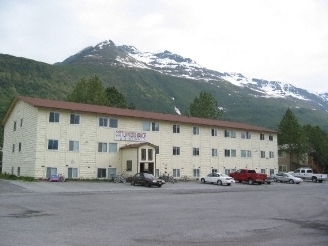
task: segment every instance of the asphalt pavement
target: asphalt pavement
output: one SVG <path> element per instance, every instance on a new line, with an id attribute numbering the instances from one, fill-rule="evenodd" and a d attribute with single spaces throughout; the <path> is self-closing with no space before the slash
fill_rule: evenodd
<path id="1" fill-rule="evenodd" d="M 160 188 L 152 187 L 132 186 L 128 183 L 94 182 L 64 182 L 52 183 L 44 181 L 30 182 L 0 180 L 0 246 L 23 245 L 137 245 L 177 245 L 181 246 L 192 245 L 295 245 L 299 246 L 312 245 L 326 246 L 328 241 L 328 182 L 320 183 L 303 182 L 301 185 L 293 184 L 273 183 L 269 185 L 252 185 L 235 183 L 231 186 L 221 186 L 209 184 L 202 184 L 198 181 L 167 183 Z"/>

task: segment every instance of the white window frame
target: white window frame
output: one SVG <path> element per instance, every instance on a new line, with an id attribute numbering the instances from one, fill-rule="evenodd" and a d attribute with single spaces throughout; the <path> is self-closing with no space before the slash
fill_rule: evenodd
<path id="1" fill-rule="evenodd" d="M 59 140 L 53 139 L 48 139 L 47 146 L 47 150 L 59 150 Z M 57 148 L 54 148 L 54 145 L 56 142 Z"/>
<path id="2" fill-rule="evenodd" d="M 193 156 L 199 156 L 200 155 L 200 151 L 199 148 L 193 148 Z"/>
<path id="3" fill-rule="evenodd" d="M 172 171 L 173 175 L 173 177 L 175 177 L 179 178 L 180 176 L 180 169 L 173 169 L 173 173 Z"/>
<path id="4" fill-rule="evenodd" d="M 213 147 L 211 153 L 212 151 L 212 157 L 217 157 L 218 155 L 218 150 L 217 149 L 213 149 Z"/>
<path id="5" fill-rule="evenodd" d="M 59 112 L 55 112 L 51 111 L 50 113 L 49 111 L 49 122 L 52 123 L 59 123 L 60 118 L 60 114 Z"/>
<path id="6" fill-rule="evenodd" d="M 74 152 L 78 152 L 79 150 L 79 141 L 69 140 L 69 151 Z"/>
<path id="7" fill-rule="evenodd" d="M 70 124 L 73 125 L 80 125 L 80 116 L 79 114 L 71 113 L 70 116 Z"/>
<path id="8" fill-rule="evenodd" d="M 106 153 L 108 150 L 108 143 L 102 142 L 98 142 L 98 153 Z"/>
<path id="9" fill-rule="evenodd" d="M 217 135 L 217 129 L 216 128 L 212 128 L 211 131 L 211 136 L 216 137 Z"/>
<path id="10" fill-rule="evenodd" d="M 173 133 L 180 133 L 180 125 L 174 124 L 173 127 Z"/>
<path id="11" fill-rule="evenodd" d="M 180 147 L 176 146 L 173 146 L 173 155 L 180 155 Z"/>
<path id="12" fill-rule="evenodd" d="M 199 135 L 200 134 L 200 130 L 198 126 L 194 126 L 193 129 L 193 135 Z"/>

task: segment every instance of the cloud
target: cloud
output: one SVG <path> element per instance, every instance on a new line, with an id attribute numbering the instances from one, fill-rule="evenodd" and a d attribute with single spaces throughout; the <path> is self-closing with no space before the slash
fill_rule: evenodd
<path id="1" fill-rule="evenodd" d="M 246 1 L 240 0 L 206 0 L 202 1 L 190 0 L 165 1 L 161 0 L 123 0 L 117 1 L 95 0 L 91 1 L 83 0 L 43 0 L 1 0 L 0 5 L 0 52 L 17 56 L 21 56 L 49 63 L 61 61 L 87 47 L 111 39 L 117 44 L 133 45 L 143 51 L 167 50 L 192 59 L 206 67 L 223 72 L 239 72 L 247 76 L 280 81 L 300 87 L 328 93 L 327 84 L 328 74 L 326 70 L 328 63 L 328 10 L 326 1 L 296 0 L 250 0 Z"/>

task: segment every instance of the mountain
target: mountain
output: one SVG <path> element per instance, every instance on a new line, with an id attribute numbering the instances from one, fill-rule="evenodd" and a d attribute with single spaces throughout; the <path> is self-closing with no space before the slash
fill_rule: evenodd
<path id="1" fill-rule="evenodd" d="M 220 108 L 225 109 L 223 120 L 230 120 L 243 122 L 275 129 L 279 123 L 287 108 L 291 108 L 301 124 L 318 125 L 328 132 L 328 93 L 320 94 L 312 93 L 294 86 L 276 81 L 270 81 L 254 78 L 246 78 L 242 74 L 221 72 L 208 69 L 198 64 L 191 59 L 167 51 L 155 53 L 139 51 L 136 47 L 126 45 L 118 46 L 111 40 L 107 40 L 96 45 L 88 47 L 66 59 L 62 62 L 51 65 L 23 58 L 19 58 L 0 54 L 0 110 L 0 116 L 3 115 L 13 96 L 17 93 L 30 96 L 35 96 L 65 100 L 67 95 L 81 78 L 98 75 L 105 86 L 114 86 L 126 96 L 127 101 L 135 104 L 138 109 L 167 113 L 183 113 L 188 107 L 192 101 L 202 90 L 209 92 L 218 100 Z"/>

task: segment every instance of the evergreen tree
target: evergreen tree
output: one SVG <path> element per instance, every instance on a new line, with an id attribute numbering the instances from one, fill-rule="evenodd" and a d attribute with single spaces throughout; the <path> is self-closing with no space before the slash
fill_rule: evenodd
<path id="1" fill-rule="evenodd" d="M 285 114 L 281 120 L 278 129 L 278 145 L 280 145 L 280 149 L 282 149 L 289 154 L 290 158 L 290 164 L 292 164 L 292 157 L 296 157 L 299 162 L 304 161 L 307 153 L 308 153 L 308 146 L 305 134 L 301 125 L 299 124 L 297 119 L 291 110 L 288 108 Z"/>
<path id="2" fill-rule="evenodd" d="M 309 145 L 313 150 L 312 156 L 316 164 L 318 164 L 324 171 L 328 169 L 328 134 L 318 126 L 305 125 L 303 128 L 309 143 Z"/>
<path id="3" fill-rule="evenodd" d="M 112 107 L 127 108 L 131 109 L 135 109 L 135 105 L 132 103 L 128 104 L 123 94 L 118 91 L 115 87 L 107 87 L 106 90 L 106 95 L 109 103 L 108 105 Z"/>
<path id="4" fill-rule="evenodd" d="M 101 105 L 105 106 L 108 105 L 108 102 L 106 93 L 101 81 L 99 80 L 98 76 L 95 76 L 86 81 L 83 77 L 79 82 L 78 82 L 76 86 L 73 90 L 67 97 L 69 101 L 74 102 L 92 104 L 97 105 Z"/>
<path id="5" fill-rule="evenodd" d="M 216 99 L 211 95 L 213 94 L 203 91 L 202 90 L 199 96 L 200 97 L 196 97 L 191 104 L 185 113 L 185 114 L 196 117 L 204 118 L 217 119 L 222 115 L 222 111 L 218 109 L 218 103 Z"/>

